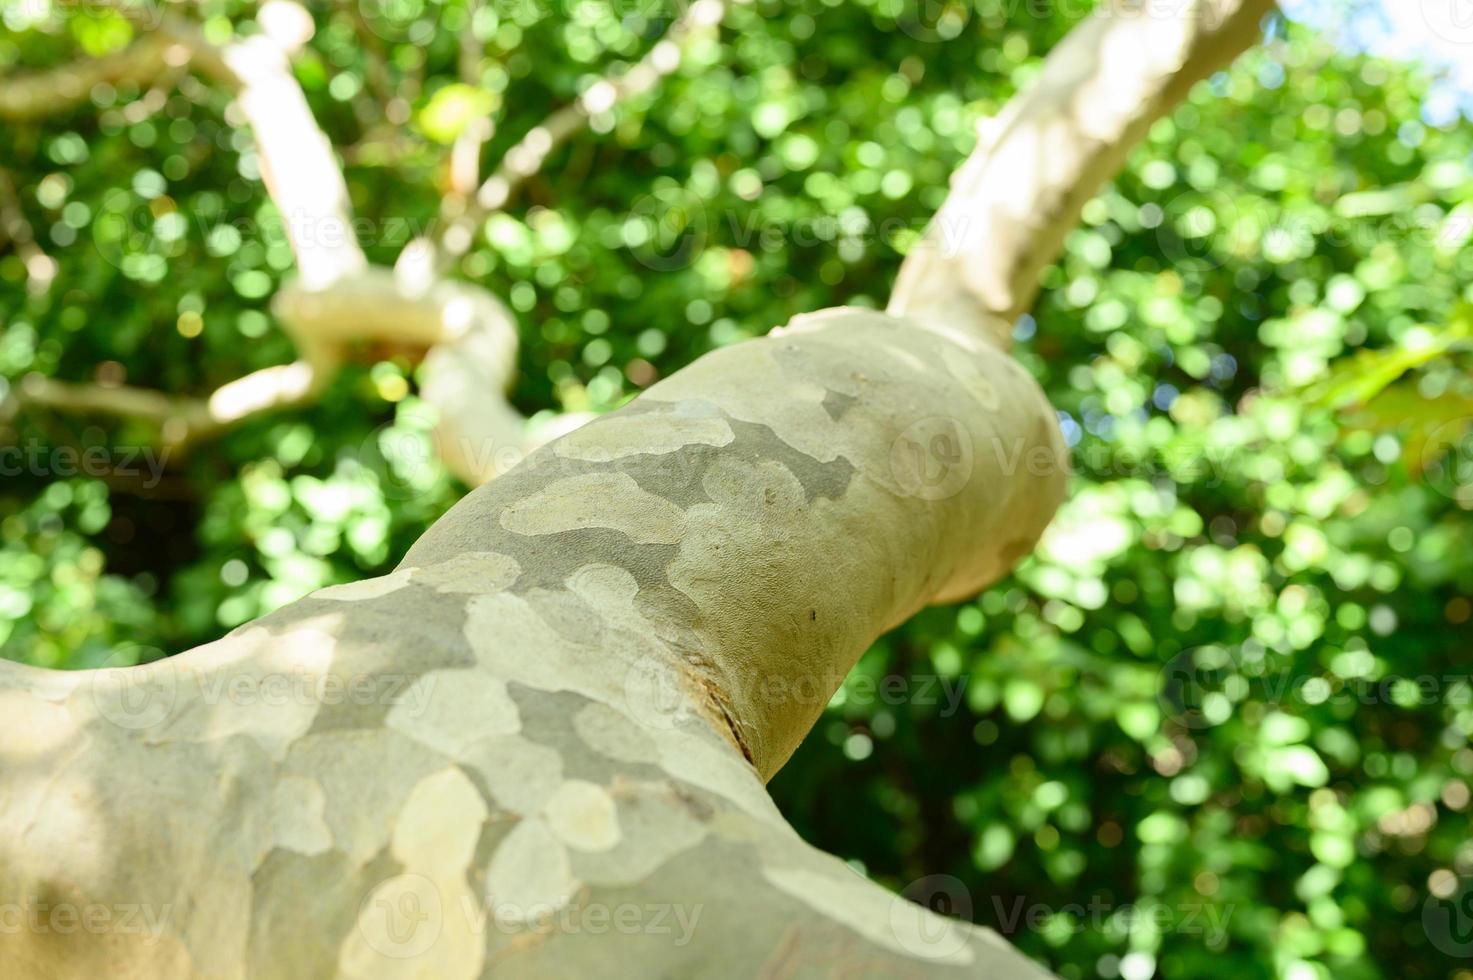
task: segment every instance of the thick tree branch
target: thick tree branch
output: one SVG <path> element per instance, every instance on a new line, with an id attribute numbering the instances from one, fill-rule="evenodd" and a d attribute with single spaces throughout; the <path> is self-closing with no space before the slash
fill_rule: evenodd
<path id="1" fill-rule="evenodd" d="M 719 350 L 540 452 L 452 508 L 389 576 L 317 592 L 206 647 L 139 668 L 60 676 L 0 662 L 0 704 L 15 736 L 0 741 L 0 900 L 151 908 L 155 932 L 24 930 L 8 937 L 7 956 L 20 975 L 64 978 L 123 973 L 167 980 L 197 976 L 382 978 L 576 975 L 597 968 L 685 977 L 823 975 L 1036 978 L 1044 974 L 988 931 L 942 918 L 880 888 L 798 839 L 763 789 L 873 638 L 926 604 L 972 593 L 1028 551 L 1063 492 L 1062 444 L 1051 409 L 1028 374 L 984 340 L 951 336 L 872 311 L 832 310 L 803 318 L 768 338 Z M 564 918 L 626 903 L 686 917 L 688 932 L 558 928 Z"/>
<path id="2" fill-rule="evenodd" d="M 1012 322 L 1032 305 L 1041 271 L 1056 258 L 1085 203 L 1116 173 L 1152 124 L 1185 97 L 1193 85 L 1228 63 L 1258 38 L 1263 18 L 1276 7 L 1272 0 L 1189 0 L 1167 5 L 1136 0 L 1110 0 L 1071 33 L 1049 55 L 1039 76 L 1008 104 L 952 179 L 952 190 L 925 237 L 903 264 L 889 311 L 955 324 L 969 323 L 1007 345 Z"/>

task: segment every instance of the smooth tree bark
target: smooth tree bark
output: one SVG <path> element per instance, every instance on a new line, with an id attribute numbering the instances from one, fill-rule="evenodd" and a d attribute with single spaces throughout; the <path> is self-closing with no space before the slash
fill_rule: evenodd
<path id="1" fill-rule="evenodd" d="M 317 592 L 203 647 L 148 666 L 70 674 L 0 663 L 0 912 L 7 975 L 34 977 L 561 977 L 587 973 L 685 977 L 936 976 L 1039 977 L 1045 973 L 988 930 L 945 918 L 885 890 L 800 839 L 776 810 L 763 785 L 791 754 L 864 648 L 926 604 L 970 597 L 1030 551 L 1063 496 L 1067 461 L 1054 413 L 1034 381 L 1005 351 L 1007 330 L 1079 209 L 1150 125 L 1196 80 L 1252 41 L 1267 2 L 1203 0 L 1146 16 L 1124 1 L 1108 4 L 1074 32 L 962 170 L 928 246 L 910 256 L 889 312 L 839 308 L 802 316 L 765 338 L 718 350 L 654 386 L 630 404 L 552 442 L 464 499 L 422 537 L 391 575 Z M 949 220 L 983 231 L 952 237 Z"/>

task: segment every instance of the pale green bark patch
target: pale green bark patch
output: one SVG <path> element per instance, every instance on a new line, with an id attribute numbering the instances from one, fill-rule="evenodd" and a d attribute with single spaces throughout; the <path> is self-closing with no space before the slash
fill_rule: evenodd
<path id="1" fill-rule="evenodd" d="M 722 448 L 736 439 L 732 428 L 724 419 L 714 416 L 661 415 L 657 417 L 637 414 L 623 414 L 604 419 L 592 433 L 586 429 L 575 431 L 557 442 L 553 451 L 561 458 L 593 462 L 604 462 L 634 455 L 665 455 L 694 444 Z"/>
<path id="2" fill-rule="evenodd" d="M 380 598 L 408 585 L 410 581 L 411 569 L 400 569 L 387 575 L 352 583 L 327 587 L 312 594 L 314 598 L 341 601 L 360 601 Z"/>
<path id="3" fill-rule="evenodd" d="M 678 544 L 685 533 L 685 513 L 663 498 L 643 491 L 628 474 L 620 473 L 589 473 L 553 481 L 540 491 L 509 505 L 501 511 L 500 524 L 506 530 L 525 535 L 541 535 L 588 528 L 604 528 L 620 532 L 638 544 Z"/>
<path id="4" fill-rule="evenodd" d="M 473 670 L 432 671 L 418 678 L 388 712 L 386 726 L 452 757 L 460 758 L 469 746 L 486 737 L 516 734 L 521 728 L 520 718 L 515 704 L 508 695 L 505 683 L 498 678 Z"/>
<path id="5" fill-rule="evenodd" d="M 501 591 L 515 583 L 521 571 L 517 562 L 509 556 L 494 552 L 473 552 L 453 557 L 428 568 L 413 569 L 411 577 L 415 583 L 431 587 L 442 593 L 461 594 L 472 594 Z"/>
<path id="6" fill-rule="evenodd" d="M 492 859 L 486 875 L 487 898 L 492 904 L 492 914 L 502 923 L 524 923 L 552 913 L 568 904 L 577 885 L 572 873 L 567 849 L 542 818 L 524 818 L 501 842 Z"/>

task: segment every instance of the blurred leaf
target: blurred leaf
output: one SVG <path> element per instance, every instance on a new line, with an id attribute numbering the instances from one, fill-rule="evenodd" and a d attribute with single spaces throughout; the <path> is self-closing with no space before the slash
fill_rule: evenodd
<path id="1" fill-rule="evenodd" d="M 473 121 L 487 116 L 495 109 L 496 97 L 487 90 L 460 83 L 451 83 L 439 89 L 420 110 L 416 118 L 419 128 L 430 138 L 442 144 L 452 144 Z"/>
<path id="2" fill-rule="evenodd" d="M 1411 369 L 1425 365 L 1445 355 L 1473 335 L 1473 308 L 1464 303 L 1455 310 L 1446 328 L 1437 333 L 1413 332 L 1414 341 L 1400 346 L 1377 350 L 1363 350 L 1336 364 L 1328 378 L 1313 387 L 1305 396 L 1310 403 L 1334 410 L 1363 405 Z"/>

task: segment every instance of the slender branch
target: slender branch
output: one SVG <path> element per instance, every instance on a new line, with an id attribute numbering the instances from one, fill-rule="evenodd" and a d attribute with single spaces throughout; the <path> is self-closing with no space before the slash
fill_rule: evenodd
<path id="1" fill-rule="evenodd" d="M 45 293 L 57 273 L 57 263 L 37 244 L 32 226 L 25 216 L 14 180 L 6 169 L 0 167 L 0 248 L 8 242 L 22 260 L 27 274 L 28 287 L 32 293 Z"/>
<path id="2" fill-rule="evenodd" d="M 1008 104 L 972 155 L 953 176 L 951 191 L 924 240 L 903 264 L 888 311 L 933 320 L 983 333 L 1007 346 L 1012 322 L 1032 305 L 1042 269 L 1055 260 L 1086 202 L 1116 173 L 1153 124 L 1187 95 L 1193 85 L 1227 64 L 1258 38 L 1263 18 L 1275 8 L 1274 0 L 1190 0 L 1164 8 L 1137 0 L 1110 0 L 1052 50 L 1036 80 Z"/>
<path id="3" fill-rule="evenodd" d="M 213 437 L 257 415 L 303 404 L 318 394 L 330 375 L 303 360 L 289 364 L 263 368 L 223 385 L 207 398 L 172 395 L 149 388 L 64 382 L 34 374 L 25 377 L 15 394 L 20 404 L 38 406 L 69 413 L 103 415 L 136 419 L 156 424 L 159 429 L 159 445 L 171 450 L 185 450 L 195 443 Z"/>
<path id="4" fill-rule="evenodd" d="M 205 398 L 172 395 L 146 388 L 60 382 L 34 373 L 13 392 L 19 406 L 39 406 L 58 411 L 139 419 L 158 425 L 160 446 L 182 452 L 199 442 L 220 435 L 250 419 L 312 402 L 339 372 L 352 344 L 378 340 L 404 343 L 427 349 L 421 395 L 439 414 L 440 454 L 453 473 L 474 486 L 487 481 L 517 462 L 536 445 L 567 427 L 531 434 L 503 396 L 515 369 L 517 340 L 512 314 L 490 292 L 472 284 L 443 279 L 424 291 L 412 291 L 388 268 L 371 266 L 314 292 L 300 279 L 285 285 L 272 300 L 276 315 L 299 349 L 298 361 L 261 369 L 222 386 Z"/>
<path id="5" fill-rule="evenodd" d="M 494 131 L 489 117 L 478 117 L 469 122 L 455 140 L 451 150 L 449 162 L 449 192 L 441 202 L 441 217 L 462 212 L 467 200 L 475 191 L 480 172 L 482 147 Z M 476 33 L 474 11 L 468 17 L 460 36 L 459 63 L 459 75 L 462 85 L 477 86 L 481 80 L 481 64 L 484 48 Z"/>
<path id="6" fill-rule="evenodd" d="M 34 373 L 24 377 L 14 393 L 21 407 L 33 405 L 70 413 L 105 415 L 137 419 L 159 425 L 161 445 L 177 448 L 187 443 L 191 435 L 208 426 L 208 410 L 204 401 L 196 398 L 171 396 L 155 390 L 135 387 L 63 382 Z"/>
<path id="7" fill-rule="evenodd" d="M 171 53 L 172 39 L 162 33 L 150 33 L 117 53 L 100 58 L 83 60 L 54 68 L 0 79 L 0 117 L 13 122 L 31 121 L 68 112 L 87 102 L 98 84 L 145 84 L 161 74 L 171 58 L 179 57 L 177 53 Z"/>
<path id="8" fill-rule="evenodd" d="M 384 41 L 372 28 L 365 17 L 362 3 L 355 0 L 336 0 L 336 8 L 346 16 L 354 31 L 364 58 L 366 81 L 384 107 L 402 97 L 402 93 L 397 95 L 390 75 Z"/>
<path id="9" fill-rule="evenodd" d="M 506 153 L 495 170 L 480 186 L 474 198 L 457 218 L 430 232 L 428 238 L 408 248 L 400 262 L 423 262 L 423 251 L 432 249 L 430 267 L 438 274 L 469 249 L 475 228 L 490 214 L 502 208 L 528 179 L 539 172 L 553 151 L 587 126 L 594 116 L 611 111 L 619 103 L 650 90 L 658 81 L 678 68 L 686 41 L 693 35 L 720 22 L 726 11 L 726 0 L 695 0 L 644 58 L 622 74 L 597 81 L 573 102 L 557 110 L 532 129 Z"/>

